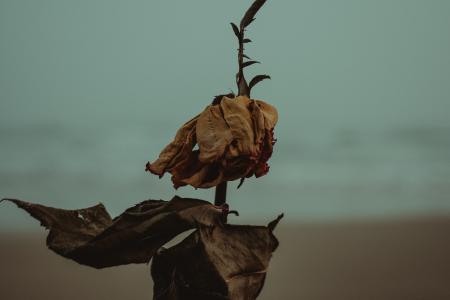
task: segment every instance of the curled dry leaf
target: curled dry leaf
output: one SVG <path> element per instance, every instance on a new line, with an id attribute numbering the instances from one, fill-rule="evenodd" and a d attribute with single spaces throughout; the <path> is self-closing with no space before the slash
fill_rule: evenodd
<path id="1" fill-rule="evenodd" d="M 101 268 L 133 263 L 147 263 L 159 248 L 178 234 L 199 225 L 207 226 L 220 225 L 224 211 L 221 207 L 215 206 L 206 201 L 196 199 L 182 198 L 175 196 L 171 201 L 149 200 L 142 202 L 127 210 L 112 220 L 102 203 L 85 209 L 69 210 L 54 208 L 15 199 L 3 199 L 12 202 L 29 213 L 33 217 L 40 221 L 41 225 L 50 230 L 47 239 L 47 246 L 58 254 L 82 264 L 97 268 Z"/>
<path id="2" fill-rule="evenodd" d="M 163 149 L 157 160 L 152 163 L 147 163 L 146 170 L 160 176 L 167 172 L 172 173 L 172 179 L 175 188 L 186 185 L 191 185 L 196 188 L 208 188 L 213 187 L 225 181 L 230 181 L 254 175 L 258 177 L 265 175 L 269 168 L 267 162 L 271 155 L 275 141 L 273 131 L 278 119 L 277 109 L 263 101 L 250 99 L 245 96 L 239 96 L 235 98 L 224 96 L 221 100 L 209 106 L 200 114 L 183 125 L 178 131 L 173 141 Z M 193 151 L 195 144 L 198 144 L 198 149 Z"/>
<path id="3" fill-rule="evenodd" d="M 271 227 L 255 226 L 227 225 L 223 227 L 201 227 L 180 243 L 171 248 L 160 251 L 154 256 L 151 270 L 154 283 L 154 299 L 165 300 L 205 299 L 212 300 L 247 300 L 256 299 L 262 289 L 270 259 L 279 243 L 272 232 L 281 217 L 270 223 Z"/>

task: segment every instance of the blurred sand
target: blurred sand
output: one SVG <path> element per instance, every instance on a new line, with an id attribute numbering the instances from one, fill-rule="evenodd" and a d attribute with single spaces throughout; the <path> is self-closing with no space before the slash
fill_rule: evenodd
<path id="1" fill-rule="evenodd" d="M 275 231 L 281 242 L 280 248 L 275 252 L 264 289 L 259 299 L 356 300 L 370 299 L 381 300 L 450 300 L 450 219 L 441 218 L 431 219 L 424 218 L 415 220 L 370 222 L 287 224 L 282 223 Z M 142 265 L 127 266 L 101 270 L 90 269 L 55 255 L 45 247 L 45 233 L 25 234 L 0 233 L 0 298 L 17 300 L 50 299 L 79 300 L 151 299 L 152 284 L 150 279 L 148 266 Z"/>

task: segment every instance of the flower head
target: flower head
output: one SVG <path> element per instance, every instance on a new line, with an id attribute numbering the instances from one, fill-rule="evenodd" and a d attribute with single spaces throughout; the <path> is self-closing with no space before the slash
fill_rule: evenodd
<path id="1" fill-rule="evenodd" d="M 278 117 L 277 110 L 272 106 L 260 100 L 249 99 L 245 96 L 239 96 L 235 98 L 224 97 L 217 103 L 207 106 L 204 111 L 183 125 L 177 132 L 174 140 L 162 150 L 157 160 L 152 163 L 147 163 L 146 170 L 161 177 L 166 171 L 172 175 L 172 180 L 175 188 L 186 185 L 190 185 L 196 188 L 208 188 L 216 186 L 222 182 L 253 176 L 259 177 L 265 175 L 269 169 L 267 162 L 271 155 L 275 141 L 273 133 Z M 194 150 L 195 145 L 198 145 L 198 149 Z"/>

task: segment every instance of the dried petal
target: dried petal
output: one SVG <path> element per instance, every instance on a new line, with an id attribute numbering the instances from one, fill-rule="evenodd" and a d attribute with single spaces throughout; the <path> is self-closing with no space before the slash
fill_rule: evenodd
<path id="1" fill-rule="evenodd" d="M 220 105 L 211 105 L 199 116 L 196 128 L 197 140 L 200 152 L 199 160 L 204 163 L 210 163 L 218 160 L 222 156 L 227 146 L 231 143 L 233 136 L 230 127 L 225 120 L 221 108 L 223 100 Z"/>
<path id="2" fill-rule="evenodd" d="M 233 144 L 229 147 L 238 148 L 235 152 L 239 155 L 252 155 L 255 151 L 253 125 L 252 117 L 248 108 L 250 101 L 247 97 L 239 96 L 234 99 L 224 98 L 221 103 L 221 106 L 224 114 L 224 118 L 230 128 L 233 138 Z"/>
<path id="3" fill-rule="evenodd" d="M 196 123 L 199 116 L 197 116 L 192 119 L 184 124 L 177 132 L 174 141 L 167 145 L 160 154 L 158 159 L 152 164 L 148 163 L 146 169 L 154 174 L 161 176 L 169 169 L 174 165 L 180 161 L 187 158 L 189 155 L 196 142 L 195 135 Z"/>

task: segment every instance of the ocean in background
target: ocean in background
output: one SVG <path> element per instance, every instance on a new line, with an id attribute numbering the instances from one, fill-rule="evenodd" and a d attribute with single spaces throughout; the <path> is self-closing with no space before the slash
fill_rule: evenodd
<path id="1" fill-rule="evenodd" d="M 251 178 L 237 191 L 235 182 L 229 185 L 228 199 L 231 206 L 242 214 L 232 222 L 267 222 L 283 211 L 287 221 L 330 220 L 356 218 L 391 218 L 421 215 L 450 215 L 450 37 L 448 33 L 450 2 L 440 1 L 328 1 L 269 1 L 247 33 L 254 43 L 248 46 L 248 54 L 264 63 L 249 72 L 269 73 L 273 79 L 256 87 L 252 95 L 278 107 L 280 118 L 276 131 L 277 142 L 268 175 L 258 179 Z M 235 40 L 228 23 L 240 17 L 243 8 L 242 1 L 210 2 L 99 1 L 2 1 L 0 7 L 0 197 L 11 197 L 63 208 L 80 208 L 103 202 L 114 216 L 129 206 L 146 199 L 169 199 L 174 195 L 213 200 L 213 190 L 200 190 L 184 187 L 174 191 L 168 175 L 161 179 L 144 172 L 145 162 L 154 160 L 179 127 L 209 104 L 213 96 L 234 89 L 235 57 Z M 0 208 L 0 230 L 35 228 L 35 222 L 9 204 L 1 203 Z"/>
<path id="2" fill-rule="evenodd" d="M 237 183 L 230 183 L 228 196 L 230 205 L 240 211 L 242 218 L 269 220 L 283 211 L 289 221 L 302 221 L 359 218 L 379 218 L 418 215 L 450 214 L 450 128 L 415 128 L 365 129 L 358 128 L 344 128 L 308 131 L 280 130 L 276 133 L 278 138 L 269 174 L 259 179 L 249 178 L 240 189 L 236 190 Z M 9 128 L 3 123 L 0 132 L 3 157 L 0 170 L 0 190 L 3 197 L 15 197 L 48 205 L 65 208 L 80 208 L 103 202 L 115 216 L 129 206 L 147 198 L 158 199 L 169 199 L 175 195 L 213 200 L 213 190 L 195 190 L 190 187 L 182 187 L 175 191 L 172 186 L 168 175 L 161 179 L 143 171 L 146 161 L 155 159 L 162 148 L 170 139 L 180 122 L 179 118 L 172 120 L 157 116 L 151 119 L 123 119 L 121 123 L 116 120 L 102 118 L 95 124 L 78 123 L 70 125 L 66 123 L 30 122 L 28 126 Z M 2 204 L 1 229 L 20 226 L 17 222 L 29 224 L 28 219 L 11 205 Z M 294 138 L 297 133 L 300 139 Z"/>

